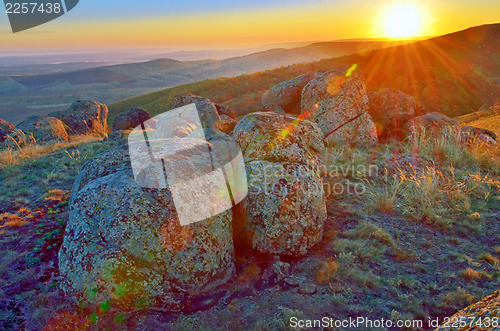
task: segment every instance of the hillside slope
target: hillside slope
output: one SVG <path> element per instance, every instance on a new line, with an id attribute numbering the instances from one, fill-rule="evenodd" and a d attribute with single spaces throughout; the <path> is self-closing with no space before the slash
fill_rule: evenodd
<path id="1" fill-rule="evenodd" d="M 15 76 L 0 76 L 0 117 L 14 123 L 19 122 L 29 115 L 39 115 L 66 108 L 77 99 L 92 99 L 108 104 L 128 97 L 135 96 L 182 84 L 218 77 L 231 77 L 298 63 L 303 63 L 391 46 L 391 42 L 384 40 L 380 41 L 354 41 L 321 43 L 289 49 L 278 48 L 223 60 L 179 61 L 165 58 L 144 62 L 99 67 L 87 69 L 39 75 Z M 403 44 L 411 41 L 400 41 L 396 44 Z"/>
<path id="2" fill-rule="evenodd" d="M 121 101 L 111 106 L 112 116 L 136 106 L 144 107 L 154 114 L 168 109 L 175 94 L 188 92 L 201 95 L 234 108 L 240 115 L 259 110 L 260 97 L 267 89 L 280 82 L 308 72 L 329 70 L 336 67 L 357 64 L 365 72 L 368 91 L 372 91 L 387 87 L 397 88 L 415 97 L 417 101 L 422 102 L 427 111 L 438 111 L 453 117 L 475 111 L 483 104 L 492 105 L 500 96 L 500 24 L 491 24 L 472 28 L 436 38 L 409 44 L 310 63 L 291 66 L 234 78 L 223 78 L 192 83 L 146 95 Z"/>

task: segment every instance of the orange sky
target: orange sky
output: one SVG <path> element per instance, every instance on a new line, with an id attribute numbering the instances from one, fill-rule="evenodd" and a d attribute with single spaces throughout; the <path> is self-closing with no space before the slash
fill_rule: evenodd
<path id="1" fill-rule="evenodd" d="M 15 34 L 10 33 L 5 14 L 0 22 L 0 44 L 2 50 L 41 49 L 47 50 L 53 48 L 63 49 L 151 47 L 200 48 L 233 48 L 285 42 L 312 41 L 322 41 L 351 38 L 370 38 L 387 37 L 387 32 L 384 26 L 384 20 L 391 8 L 400 3 L 410 4 L 418 9 L 421 21 L 418 35 L 426 36 L 439 35 L 464 29 L 468 27 L 500 21 L 500 0 L 469 1 L 463 0 L 406 1 L 360 0 L 313 1 L 307 4 L 260 6 L 253 8 L 233 8 L 191 13 L 185 12 L 170 14 L 161 13 L 155 14 L 151 13 L 134 15 L 129 13 L 121 14 L 116 17 L 112 15 L 88 15 L 83 0 L 74 10 L 59 19 L 36 28 Z"/>

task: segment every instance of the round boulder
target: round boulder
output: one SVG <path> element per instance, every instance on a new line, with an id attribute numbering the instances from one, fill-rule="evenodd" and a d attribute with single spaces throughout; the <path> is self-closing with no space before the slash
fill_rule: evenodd
<path id="1" fill-rule="evenodd" d="M 175 96 L 173 101 L 172 108 L 179 108 L 193 103 L 196 104 L 197 110 L 202 124 L 205 129 L 218 129 L 219 125 L 220 117 L 217 111 L 215 104 L 208 99 L 198 96 L 191 94 L 182 94 Z"/>
<path id="2" fill-rule="evenodd" d="M 391 138 L 404 139 L 404 125 L 411 119 L 416 116 L 417 105 L 414 98 L 398 90 L 391 88 L 387 88 L 369 94 L 369 113 L 372 117 L 376 125 L 379 137 L 383 139 Z"/>
<path id="3" fill-rule="evenodd" d="M 368 110 L 368 100 L 363 73 L 359 70 L 345 70 L 335 69 L 330 71 L 325 72 L 309 82 L 303 90 L 301 105 L 302 113 L 310 114 L 310 120 L 318 124 L 322 131 L 325 137 L 327 137 L 339 128 L 360 116 Z"/>
<path id="4" fill-rule="evenodd" d="M 56 112 L 49 114 L 51 116 L 59 119 L 69 128 L 69 132 L 76 135 L 93 134 L 106 134 L 108 131 L 107 123 L 108 107 L 101 103 L 94 101 L 79 100 L 71 105 L 68 110 Z"/>
<path id="5" fill-rule="evenodd" d="M 458 122 L 440 113 L 429 113 L 424 115 L 416 117 L 408 121 L 405 127 L 408 132 L 413 136 L 421 134 L 427 137 L 440 138 L 446 136 L 457 137 L 459 133 L 460 127 Z"/>
<path id="6" fill-rule="evenodd" d="M 376 131 L 373 121 L 367 112 L 368 106 L 368 100 L 363 73 L 354 66 L 348 69 L 335 69 L 324 73 L 309 82 L 303 89 L 301 104 L 302 114 L 314 122 L 321 128 L 325 140 L 330 144 L 340 143 L 361 146 L 372 146 L 378 142 Z"/>
<path id="7" fill-rule="evenodd" d="M 112 131 L 123 130 L 128 130 L 133 129 L 148 120 L 151 119 L 151 115 L 145 110 L 141 108 L 132 108 L 129 112 L 117 116 L 114 120 L 112 126 Z"/>
<path id="8" fill-rule="evenodd" d="M 339 145 L 337 144 L 353 146 L 359 148 L 367 148 L 374 147 L 378 142 L 378 138 L 376 126 L 371 117 L 368 113 L 363 113 L 362 115 L 347 123 L 339 128 L 327 137 L 325 138 L 325 142 L 329 145 Z"/>
<path id="9" fill-rule="evenodd" d="M 263 95 L 262 100 L 262 105 L 264 109 L 268 109 L 269 107 L 276 106 L 281 107 L 285 112 L 297 115 L 301 113 L 301 99 L 302 91 L 307 84 L 313 79 L 317 77 L 317 73 L 309 73 L 311 74 L 302 75 L 290 80 L 278 84 L 274 86 Z"/>
<path id="10" fill-rule="evenodd" d="M 298 118 L 285 114 L 280 114 L 269 112 L 257 112 L 245 116 L 238 122 L 234 130 L 234 136 L 240 146 L 246 162 L 264 160 L 272 162 L 300 162 L 305 163 L 318 164 L 320 160 L 320 155 L 324 148 L 324 145 L 321 131 L 316 124 L 306 120 L 299 120 Z"/>
<path id="11" fill-rule="evenodd" d="M 286 162 L 278 163 L 263 161 L 253 161 L 246 164 L 249 190 L 246 202 L 247 220 L 243 231 L 253 248 L 261 252 L 272 254 L 293 256 L 306 254 L 308 250 L 322 239 L 323 227 L 327 217 L 323 184 L 322 180 L 315 168 L 303 164 Z"/>
<path id="12" fill-rule="evenodd" d="M 135 181 L 128 150 L 115 148 L 85 163 L 73 186 L 70 202 L 70 213 L 63 244 L 59 253 L 59 269 L 61 276 L 61 287 L 68 296 L 78 302 L 102 303 L 107 302 L 124 309 L 140 309 L 155 305 L 174 310 L 182 309 L 187 298 L 208 293 L 223 284 L 232 276 L 234 269 L 234 251 L 232 237 L 232 215 L 230 209 L 199 222 L 181 226 L 170 189 L 144 188 Z M 182 160 L 185 155 L 174 154 Z M 189 139 L 188 145 L 195 140 Z"/>
<path id="13" fill-rule="evenodd" d="M 31 134 L 36 142 L 41 142 L 43 143 L 51 141 L 68 141 L 69 137 L 64 124 L 58 119 L 53 117 L 45 116 L 31 116 L 17 126 L 17 129 L 29 136 Z"/>

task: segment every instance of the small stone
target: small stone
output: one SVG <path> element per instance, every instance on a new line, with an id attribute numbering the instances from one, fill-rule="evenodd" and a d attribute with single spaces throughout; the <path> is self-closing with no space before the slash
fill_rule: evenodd
<path id="1" fill-rule="evenodd" d="M 271 286 L 280 282 L 289 274 L 290 264 L 285 262 L 278 261 L 275 263 L 263 273 L 259 286 L 263 288 Z"/>
<path id="2" fill-rule="evenodd" d="M 316 293 L 317 292 L 317 288 L 316 285 L 308 283 L 300 284 L 298 292 L 301 294 L 311 295 Z"/>
<path id="3" fill-rule="evenodd" d="M 291 287 L 298 287 L 304 280 L 300 277 L 294 276 L 290 276 L 283 279 L 284 284 L 285 284 Z"/>

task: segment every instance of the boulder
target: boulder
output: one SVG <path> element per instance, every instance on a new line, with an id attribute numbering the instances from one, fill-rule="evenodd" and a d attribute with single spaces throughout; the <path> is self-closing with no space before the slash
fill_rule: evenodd
<path id="1" fill-rule="evenodd" d="M 377 128 L 378 136 L 383 139 L 391 138 L 404 139 L 405 137 L 404 125 L 411 119 L 416 116 L 417 109 L 417 105 L 414 98 L 398 90 L 391 88 L 387 88 L 374 92 L 373 92 L 368 95 L 369 99 L 369 113 L 372 117 Z"/>
<path id="2" fill-rule="evenodd" d="M 462 142 L 469 145 L 477 142 L 486 144 L 497 145 L 497 137 L 495 133 L 489 130 L 475 127 L 471 126 L 463 126 L 460 131 L 460 138 Z"/>
<path id="3" fill-rule="evenodd" d="M 220 116 L 218 114 L 216 105 L 208 99 L 198 96 L 191 94 L 182 94 L 180 95 L 176 95 L 173 100 L 172 109 L 178 108 L 194 103 L 196 105 L 200 118 L 203 127 L 207 129 L 211 128 L 218 129 L 219 127 Z"/>
<path id="4" fill-rule="evenodd" d="M 21 148 L 27 145 L 28 144 L 36 144 L 37 140 L 34 138 L 33 133 L 29 133 L 27 134 L 23 132 L 23 131 L 16 128 L 14 130 L 7 135 L 5 140 L 1 146 L 3 148 L 10 148 L 12 149 Z"/>
<path id="5" fill-rule="evenodd" d="M 335 142 L 339 140 L 357 144 L 365 136 L 368 140 L 362 142 L 362 145 L 372 145 L 372 142 L 378 140 L 373 134 L 373 122 L 368 115 L 364 115 L 368 109 L 368 100 L 363 73 L 354 66 L 346 70 L 336 69 L 325 72 L 309 82 L 304 88 L 302 94 L 301 106 L 302 114 L 308 117 L 320 127 L 326 140 L 331 142 Z M 350 140 L 346 130 L 353 126 L 359 130 L 356 132 L 352 132 Z M 345 126 L 346 128 L 340 129 Z"/>
<path id="6" fill-rule="evenodd" d="M 322 239 L 323 227 L 327 217 L 324 192 L 322 179 L 314 167 L 297 163 L 284 162 L 280 163 L 265 161 L 253 161 L 246 164 L 249 190 L 246 202 L 247 220 L 244 231 L 250 241 L 251 246 L 258 251 L 271 254 L 292 256 L 303 255 Z"/>
<path id="7" fill-rule="evenodd" d="M 4 142 L 7 136 L 13 132 L 15 128 L 12 124 L 2 119 L 0 119 L 0 142 Z"/>
<path id="8" fill-rule="evenodd" d="M 377 128 L 371 117 L 368 113 L 363 113 L 362 115 L 340 127 L 325 139 L 325 143 L 332 145 L 336 145 L 338 144 L 355 146 L 359 148 L 369 148 L 375 146 L 378 142 Z"/>
<path id="9" fill-rule="evenodd" d="M 226 106 L 215 103 L 214 104 L 218 113 L 220 117 L 221 116 L 225 115 L 233 119 L 237 118 L 236 117 L 236 115 L 233 110 Z"/>
<path id="10" fill-rule="evenodd" d="M 123 130 L 129 130 L 133 129 L 148 120 L 151 119 L 151 115 L 145 110 L 141 108 L 133 108 L 125 114 L 118 115 L 114 120 L 112 126 L 112 131 Z"/>
<path id="11" fill-rule="evenodd" d="M 416 117 L 408 121 L 404 128 L 411 134 L 409 135 L 415 136 L 421 134 L 427 137 L 431 137 L 439 139 L 445 136 L 457 137 L 460 130 L 460 126 L 458 122 L 440 113 L 429 113 L 424 115 Z"/>
<path id="12" fill-rule="evenodd" d="M 285 114 L 285 112 L 282 107 L 281 107 L 277 105 L 268 105 L 270 106 L 263 107 L 262 110 L 264 112 L 272 112 L 280 114 Z"/>
<path id="13" fill-rule="evenodd" d="M 321 131 L 317 125 L 307 120 L 300 120 L 295 117 L 285 114 L 257 112 L 245 116 L 237 123 L 233 134 L 239 145 L 247 162 L 263 160 L 274 162 L 296 162 L 316 164 L 320 163 L 320 155 L 324 147 Z"/>
<path id="14" fill-rule="evenodd" d="M 317 77 L 317 73 L 309 73 L 311 74 L 302 75 L 290 80 L 278 84 L 274 86 L 263 95 L 261 103 L 264 109 L 274 106 L 280 106 L 285 112 L 297 115 L 301 113 L 301 99 L 302 91 L 307 84 L 313 79 Z"/>
<path id="15" fill-rule="evenodd" d="M 234 119 L 226 115 L 220 115 L 219 130 L 225 133 L 229 133 L 232 132 L 235 127 L 237 123 Z"/>
<path id="16" fill-rule="evenodd" d="M 67 296 L 78 302 L 87 302 L 98 305 L 105 302 L 123 309 L 145 308 L 155 305 L 174 310 L 182 309 L 189 298 L 209 293 L 226 282 L 234 272 L 234 251 L 232 237 L 232 212 L 228 210 L 210 218 L 184 226 L 180 225 L 171 191 L 167 189 L 141 187 L 134 178 L 129 153 L 126 147 L 110 150 L 85 163 L 74 184 L 71 195 L 69 219 L 59 257 L 59 269 L 61 277 L 61 287 Z M 196 145 L 196 139 L 177 139 L 179 146 L 164 142 L 165 148 L 187 147 Z M 198 192 L 192 192 L 191 201 L 196 201 Z M 175 153 L 171 155 L 181 160 L 185 157 Z M 180 171 L 189 171 L 183 166 Z"/>
<path id="17" fill-rule="evenodd" d="M 326 217 L 325 197 L 322 180 L 318 172 L 322 162 L 320 155 L 324 148 L 321 131 L 317 125 L 309 121 L 283 114 L 269 113 L 255 113 L 247 115 L 240 120 L 234 130 L 234 136 L 242 150 L 246 165 L 249 192 L 244 207 L 247 218 L 243 225 L 236 224 L 238 228 L 242 228 L 240 237 L 252 247 L 260 252 L 281 255 L 303 255 L 322 238 L 322 230 Z"/>
<path id="18" fill-rule="evenodd" d="M 69 137 L 63 122 L 56 118 L 47 116 L 30 116 L 16 127 L 19 130 L 28 136 L 31 134 L 37 143 L 38 142 L 43 143 L 51 141 L 68 141 Z"/>
<path id="19" fill-rule="evenodd" d="M 78 135 L 93 134 L 106 134 L 108 131 L 107 121 L 108 111 L 108 107 L 101 103 L 93 101 L 79 100 L 71 105 L 68 110 L 51 113 L 49 115 L 60 120 L 69 128 L 68 131 L 72 134 Z"/>
<path id="20" fill-rule="evenodd" d="M 442 325 L 435 329 L 435 331 L 443 331 L 452 330 L 456 331 L 479 330 L 496 330 L 500 327 L 499 323 L 500 313 L 500 291 L 497 291 L 481 300 L 467 307 L 458 312 L 448 319 L 449 322 Z M 463 321 L 464 325 L 460 322 Z"/>

